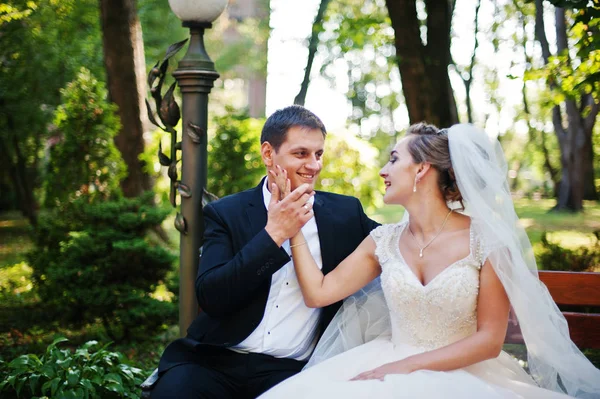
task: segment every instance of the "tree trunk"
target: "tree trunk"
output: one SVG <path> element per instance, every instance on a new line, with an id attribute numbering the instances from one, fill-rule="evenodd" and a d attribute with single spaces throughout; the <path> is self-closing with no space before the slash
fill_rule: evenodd
<path id="1" fill-rule="evenodd" d="M 33 193 L 33 179 L 24 156 L 21 150 L 19 141 L 15 133 L 15 125 L 12 117 L 9 114 L 6 119 L 8 131 L 7 137 L 0 141 L 0 158 L 7 164 L 8 174 L 15 192 L 16 198 L 16 205 L 21 212 L 29 221 L 34 228 L 37 224 L 37 208 L 38 206 Z"/>
<path id="2" fill-rule="evenodd" d="M 539 131 L 532 125 L 527 93 L 527 87 L 524 81 L 522 88 L 523 109 L 528 127 L 528 133 L 530 141 L 537 144 L 539 135 L 539 143 L 544 159 L 544 167 L 549 174 L 554 186 L 554 194 L 556 198 L 558 195 L 558 190 L 560 183 L 557 170 L 552 166 L 548 149 L 546 145 L 545 135 L 545 131 Z M 532 57 L 527 50 L 527 43 L 528 39 L 527 34 L 527 25 L 524 17 L 524 13 L 522 9 L 518 8 L 520 12 L 519 20 L 520 20 L 522 30 L 523 40 L 521 44 L 525 60 L 527 65 L 533 65 L 533 61 Z"/>
<path id="3" fill-rule="evenodd" d="M 552 122 L 558 139 L 561 155 L 561 176 L 555 210 L 561 210 L 582 211 L 584 195 L 587 185 L 590 196 L 596 196 L 595 187 L 589 188 L 589 184 L 593 184 L 593 153 L 591 137 L 599 106 L 592 101 L 590 102 L 589 95 L 583 95 L 581 99 L 581 109 L 577 105 L 576 99 L 567 98 L 564 103 L 567 119 L 567 128 L 563 126 L 561 109 L 558 105 L 553 108 L 552 115 Z M 565 9 L 556 7 L 555 14 L 557 53 L 568 56 L 568 46 Z M 547 64 L 551 55 L 545 33 L 543 17 L 543 0 L 536 0 L 536 36 L 541 45 L 544 62 Z M 585 119 L 582 115 L 582 110 L 591 107 Z M 550 89 L 554 89 L 557 85 L 553 81 L 549 82 Z"/>
<path id="4" fill-rule="evenodd" d="M 136 0 L 100 0 L 101 22 L 103 37 L 104 59 L 107 75 L 107 81 L 110 100 L 119 107 L 118 113 L 122 123 L 122 127 L 119 133 L 115 138 L 115 144 L 120 151 L 128 169 L 128 175 L 121 183 L 123 193 L 128 197 L 136 196 L 152 188 L 150 177 L 143 171 L 144 163 L 138 158 L 144 149 L 144 140 L 143 136 L 147 120 L 144 101 L 146 88 L 145 79 L 145 64 L 141 25 L 137 17 Z"/>
<path id="5" fill-rule="evenodd" d="M 448 66 L 451 62 L 450 49 L 450 28 L 453 9 L 453 1 L 446 0 L 442 1 L 426 0 L 427 18 L 427 44 L 422 43 L 420 32 L 420 24 L 417 14 L 415 0 L 385 0 L 395 34 L 396 59 L 398 63 L 405 100 L 411 124 L 422 121 L 435 124 L 440 127 L 447 127 L 458 122 L 456 106 L 448 74 Z"/>
<path id="6" fill-rule="evenodd" d="M 300 90 L 294 100 L 294 104 L 296 104 L 304 106 L 308 87 L 310 82 L 310 75 L 315 55 L 316 54 L 319 41 L 319 33 L 322 32 L 322 26 L 325 13 L 330 0 L 321 0 L 314 22 L 313 22 L 311 35 L 308 46 L 308 51 L 309 51 L 304 75 Z"/>
<path id="7" fill-rule="evenodd" d="M 590 107 L 590 113 L 585 117 L 584 122 L 585 141 L 583 153 L 584 159 L 584 187 L 583 200 L 599 200 L 598 193 L 596 189 L 594 166 L 594 152 L 592 139 L 593 131 L 597 116 L 600 109 L 600 104 L 596 103 L 591 95 L 585 95 L 582 99 L 582 104 Z"/>

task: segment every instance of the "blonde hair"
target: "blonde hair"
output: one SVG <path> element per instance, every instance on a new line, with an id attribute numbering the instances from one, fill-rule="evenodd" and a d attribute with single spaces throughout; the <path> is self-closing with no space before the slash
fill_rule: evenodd
<path id="1" fill-rule="evenodd" d="M 439 129 L 435 126 L 422 122 L 410 126 L 405 134 L 409 138 L 407 148 L 414 162 L 419 163 L 425 162 L 431 164 L 438 172 L 438 186 L 446 201 L 458 201 L 462 204 L 462 196 L 456 182 L 449 151 L 448 140 L 448 135 L 445 129 Z"/>

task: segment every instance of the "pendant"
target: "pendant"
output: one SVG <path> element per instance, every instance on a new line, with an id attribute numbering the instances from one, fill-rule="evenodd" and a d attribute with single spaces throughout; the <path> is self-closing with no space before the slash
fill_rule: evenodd
<path id="1" fill-rule="evenodd" d="M 423 249 L 420 249 L 419 257 L 422 258 L 423 256 Z"/>

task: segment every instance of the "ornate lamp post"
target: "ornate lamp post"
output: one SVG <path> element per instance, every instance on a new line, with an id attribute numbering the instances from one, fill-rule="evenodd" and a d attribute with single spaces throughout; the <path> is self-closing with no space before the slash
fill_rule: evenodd
<path id="1" fill-rule="evenodd" d="M 226 7 L 228 0 L 168 0 L 172 11 L 183 21 L 183 26 L 190 29 L 190 39 L 187 53 L 180 61 L 177 69 L 173 74 L 180 88 L 182 96 L 182 140 L 180 145 L 182 153 L 181 182 L 176 186 L 181 196 L 181 211 L 176 220 L 176 226 L 181 233 L 180 240 L 180 272 L 179 319 L 180 335 L 184 336 L 188 327 L 197 315 L 198 306 L 195 294 L 195 281 L 197 273 L 204 228 L 202 211 L 203 201 L 206 201 L 207 167 L 207 144 L 208 96 L 218 75 L 211 60 L 205 50 L 203 37 L 205 29 L 209 29 Z"/>

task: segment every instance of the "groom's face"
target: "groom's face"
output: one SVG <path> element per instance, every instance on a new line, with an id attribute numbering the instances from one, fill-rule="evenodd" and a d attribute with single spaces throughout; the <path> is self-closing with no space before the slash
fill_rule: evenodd
<path id="1" fill-rule="evenodd" d="M 263 143 L 261 149 L 263 160 L 268 170 L 274 170 L 277 165 L 287 171 L 287 175 L 291 182 L 291 189 L 293 190 L 304 183 L 308 183 L 311 191 L 313 189 L 323 165 L 324 137 L 320 129 L 314 129 L 298 126 L 293 126 L 288 130 L 285 141 L 281 145 L 277 151 L 267 142 Z M 269 176 L 270 182 L 272 182 L 270 174 Z"/>

